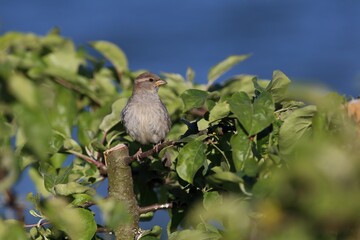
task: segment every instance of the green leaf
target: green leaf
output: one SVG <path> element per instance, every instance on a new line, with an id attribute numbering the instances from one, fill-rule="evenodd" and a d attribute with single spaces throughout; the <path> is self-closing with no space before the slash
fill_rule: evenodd
<path id="1" fill-rule="evenodd" d="M 66 183 L 68 182 L 68 178 L 70 174 L 72 169 L 72 165 L 59 169 L 61 170 L 56 169 L 51 165 L 46 162 L 41 162 L 39 170 L 44 179 L 44 183 L 45 187 L 48 191 L 52 192 L 55 185 L 59 184 Z"/>
<path id="2" fill-rule="evenodd" d="M 24 229 L 23 225 L 24 224 L 14 220 L 5 220 L 5 221 L 0 219 L 0 239 L 5 239 L 27 240 L 28 238 Z"/>
<path id="3" fill-rule="evenodd" d="M 199 131 L 200 131 L 204 130 L 208 128 L 210 124 L 211 123 L 203 118 L 201 119 L 197 122 L 197 125 Z"/>
<path id="4" fill-rule="evenodd" d="M 245 161 L 253 156 L 251 149 L 251 142 L 245 132 L 238 126 L 237 127 L 237 133 L 231 137 L 230 141 L 232 152 L 232 158 L 236 171 L 240 171 L 243 167 Z"/>
<path id="5" fill-rule="evenodd" d="M 35 86 L 31 80 L 20 74 L 12 74 L 8 81 L 9 91 L 23 104 L 30 108 L 34 108 L 37 107 L 38 101 L 38 93 Z"/>
<path id="6" fill-rule="evenodd" d="M 183 230 L 172 233 L 169 237 L 169 240 L 187 240 L 191 239 L 206 240 L 218 240 L 222 239 L 221 235 L 219 233 L 209 232 L 202 230 Z"/>
<path id="7" fill-rule="evenodd" d="M 143 230 L 141 235 L 142 235 L 140 239 L 143 240 L 159 240 L 161 236 L 162 230 L 162 228 L 160 226 L 156 225 L 150 230 Z"/>
<path id="8" fill-rule="evenodd" d="M 317 111 L 316 106 L 311 105 L 300 109 L 298 109 L 293 112 L 286 118 L 284 122 L 280 128 L 279 137 L 279 150 L 282 155 L 286 155 L 290 154 L 298 143 L 301 142 L 301 139 L 311 133 L 313 117 Z"/>
<path id="9" fill-rule="evenodd" d="M 46 111 L 39 106 L 35 109 L 29 108 L 23 105 L 16 105 L 14 108 L 15 115 L 18 122 L 21 130 L 24 134 L 26 140 L 26 144 L 30 146 L 32 151 L 41 159 L 47 159 L 51 140 L 53 135 L 50 124 L 46 115 Z"/>
<path id="10" fill-rule="evenodd" d="M 278 70 L 277 70 L 273 72 L 273 77 L 269 84 L 268 85 L 265 90 L 271 93 L 272 96 L 275 103 L 276 103 L 280 102 L 286 98 L 286 94 L 288 87 L 291 82 L 289 78 L 282 72 Z"/>
<path id="11" fill-rule="evenodd" d="M 206 153 L 205 155 L 206 145 L 200 140 L 196 139 L 186 144 L 180 151 L 178 156 L 178 160 L 176 168 L 176 170 L 180 177 L 186 181 L 190 183 L 193 183 L 193 179 L 196 173 L 204 163 L 206 160 Z"/>
<path id="12" fill-rule="evenodd" d="M 227 80 L 222 83 L 222 87 L 219 91 L 222 96 L 231 96 L 233 93 L 238 92 L 244 92 L 248 94 L 250 96 L 254 96 L 254 85 L 252 81 L 256 77 L 253 75 L 247 75 L 241 74 L 243 75 L 236 75 Z"/>
<path id="13" fill-rule="evenodd" d="M 173 80 L 178 83 L 180 82 L 184 82 L 185 80 L 181 74 L 173 73 L 169 73 L 163 72 L 160 74 L 166 78 L 166 80 L 170 81 L 168 80 Z"/>
<path id="14" fill-rule="evenodd" d="M 46 202 L 42 208 L 42 211 L 49 221 L 57 228 L 65 232 L 72 239 L 85 240 L 92 239 L 96 232 L 97 226 L 92 212 L 88 210 L 80 208 L 74 208 L 68 205 L 65 201 L 61 199 L 54 198 Z"/>
<path id="15" fill-rule="evenodd" d="M 120 98 L 113 103 L 111 109 L 112 107 L 112 112 L 104 117 L 99 127 L 102 131 L 107 132 L 117 124 L 121 121 L 121 112 L 124 107 L 125 107 L 127 101 L 128 100 L 124 98 Z"/>
<path id="16" fill-rule="evenodd" d="M 188 67 L 186 73 L 186 80 L 190 82 L 194 82 L 193 81 L 195 77 L 195 73 L 194 70 L 190 67 Z"/>
<path id="17" fill-rule="evenodd" d="M 112 198 L 109 198 L 105 199 L 99 199 L 95 202 L 99 207 L 102 213 L 102 216 L 105 222 L 106 226 L 111 227 L 109 228 L 115 229 L 121 224 L 127 224 L 131 221 L 131 217 L 129 213 L 125 204 Z"/>
<path id="18" fill-rule="evenodd" d="M 60 132 L 66 136 L 70 138 L 72 129 L 77 112 L 76 103 L 74 92 L 70 90 L 60 86 L 56 86 L 56 88 L 54 92 L 47 93 L 56 96 L 46 96 L 50 99 L 53 98 L 53 101 L 51 105 L 48 109 L 48 114 L 50 121 L 50 123 L 53 129 Z"/>
<path id="19" fill-rule="evenodd" d="M 53 66 L 59 68 L 75 73 L 78 71 L 79 65 L 85 62 L 75 51 L 75 49 L 74 44 L 70 41 L 66 41 L 66 44 L 56 51 L 48 54 L 43 58 L 44 62 L 49 66 Z"/>
<path id="20" fill-rule="evenodd" d="M 45 187 L 44 182 L 44 178 L 39 174 L 38 170 L 31 166 L 28 173 L 30 178 L 35 185 L 37 192 L 41 194 L 42 196 L 46 197 L 50 195 L 46 188 Z"/>
<path id="21" fill-rule="evenodd" d="M 253 106 L 253 116 L 252 127 L 250 132 L 251 134 L 255 134 L 261 131 L 270 125 L 274 120 L 274 114 L 275 108 L 270 94 L 269 94 L 265 92 L 259 95 L 255 100 Z"/>
<path id="22" fill-rule="evenodd" d="M 249 57 L 250 57 L 250 54 L 246 54 L 248 55 L 234 55 L 230 56 L 221 62 L 211 68 L 208 74 L 208 83 L 211 84 L 222 75 L 227 71 L 230 69 L 235 65 L 245 60 Z"/>
<path id="23" fill-rule="evenodd" d="M 243 183 L 243 179 L 234 173 L 229 171 L 224 171 L 219 167 L 215 167 L 211 169 L 214 173 L 208 176 L 207 177 L 208 180 L 214 183 L 221 184 L 222 184 L 225 182 L 239 183 Z"/>
<path id="24" fill-rule="evenodd" d="M 63 144 L 63 148 L 68 151 L 82 152 L 81 146 L 74 140 L 69 138 L 67 139 L 65 139 Z"/>
<path id="25" fill-rule="evenodd" d="M 274 120 L 274 112 L 275 108 L 270 94 L 266 92 L 262 92 L 255 100 L 253 104 L 247 94 L 243 92 L 236 93 L 228 100 L 230 105 L 230 109 L 235 115 L 247 132 L 249 136 L 251 136 L 258 133 L 270 125 Z"/>
<path id="26" fill-rule="evenodd" d="M 257 78 L 255 76 L 252 80 L 253 86 L 254 84 L 254 89 L 256 90 L 255 93 L 257 92 L 261 93 L 266 89 L 260 85 Z"/>
<path id="27" fill-rule="evenodd" d="M 93 201 L 93 196 L 89 195 L 85 193 L 81 193 L 79 194 L 73 194 L 72 197 L 73 197 L 73 201 L 70 203 L 74 206 L 80 206 L 90 202 Z"/>
<path id="28" fill-rule="evenodd" d="M 214 201 L 221 203 L 221 199 L 222 199 L 221 195 L 216 191 L 213 191 L 209 192 L 205 192 L 203 196 L 203 205 L 205 209 L 211 211 L 211 209 L 209 208 Z"/>
<path id="29" fill-rule="evenodd" d="M 244 127 L 248 132 L 250 135 L 250 131 L 252 127 L 252 122 L 253 108 L 251 100 L 248 95 L 244 92 L 240 92 L 233 94 L 231 98 L 228 100 L 230 107 L 230 109 L 235 115 L 239 121 Z"/>
<path id="30" fill-rule="evenodd" d="M 81 185 L 80 183 L 74 182 L 70 182 L 68 183 L 62 184 L 58 184 L 54 186 L 54 190 L 56 194 L 64 196 L 68 196 L 74 194 L 82 194 L 84 193 L 90 195 L 95 195 L 96 191 L 92 188 L 87 186 Z"/>
<path id="31" fill-rule="evenodd" d="M 123 72 L 128 70 L 128 64 L 126 56 L 122 50 L 116 45 L 112 43 L 105 41 L 97 41 L 91 43 L 91 46 L 98 51 L 114 65 L 118 73 L 123 73 Z"/>
<path id="32" fill-rule="evenodd" d="M 185 112 L 193 108 L 198 108 L 203 106 L 207 97 L 208 97 L 209 93 L 206 91 L 195 89 L 189 89 L 185 91 L 179 96 L 182 98 L 184 105 L 184 112 Z"/>
<path id="33" fill-rule="evenodd" d="M 213 108 L 211 110 L 209 116 L 209 121 L 212 122 L 213 122 L 220 119 L 224 118 L 228 115 L 230 111 L 229 104 L 226 102 L 217 102 Z"/>
<path id="34" fill-rule="evenodd" d="M 0 149 L 0 169 L 2 173 L 0 184 L 0 192 L 2 192 L 10 188 L 15 183 L 18 178 L 20 170 L 18 166 L 18 160 L 14 155 L 14 154 L 11 150 L 10 146 L 1 146 Z"/>

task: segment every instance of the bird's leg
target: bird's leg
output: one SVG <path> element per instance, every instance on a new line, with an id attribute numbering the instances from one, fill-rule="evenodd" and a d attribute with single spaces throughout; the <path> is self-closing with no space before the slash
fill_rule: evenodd
<path id="1" fill-rule="evenodd" d="M 142 148 L 140 147 L 138 151 L 134 154 L 134 158 L 135 156 L 137 160 L 139 163 L 141 161 L 140 156 L 142 152 Z"/>

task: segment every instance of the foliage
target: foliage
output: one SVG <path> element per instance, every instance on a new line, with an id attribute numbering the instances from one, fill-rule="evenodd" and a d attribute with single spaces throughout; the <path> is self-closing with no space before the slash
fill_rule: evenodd
<path id="1" fill-rule="evenodd" d="M 175 140 L 175 144 L 166 147 L 149 159 L 132 163 L 134 189 L 139 205 L 144 206 L 159 203 L 173 202 L 167 231 L 170 239 L 354 239 L 360 237 L 360 166 L 359 129 L 345 111 L 345 99 L 335 93 L 319 94 L 316 99 L 299 99 L 293 90 L 289 91 L 290 81 L 281 71 L 275 71 L 271 80 L 262 80 L 250 75 L 238 75 L 215 85 L 215 80 L 237 63 L 246 59 L 248 55 L 231 56 L 210 69 L 207 84 L 198 84 L 194 82 L 195 72 L 189 67 L 185 78 L 179 74 L 169 73 L 161 74 L 168 83 L 159 93 L 169 111 L 173 124 L 167 139 Z M 54 30 L 44 37 L 13 32 L 0 36 L 0 191 L 5 194 L 10 192 L 21 175 L 28 173 L 38 192 L 28 194 L 27 201 L 33 203 L 30 212 L 39 222 L 24 229 L 19 215 L 17 220 L 7 220 L 3 213 L 0 228 L 0 239 L 60 239 L 67 235 L 73 239 L 101 239 L 91 205 L 97 205 L 106 227 L 113 228 L 130 220 L 123 203 L 115 202 L 97 193 L 98 187 L 106 187 L 106 173 L 103 167 L 103 151 L 119 143 L 127 143 L 132 155 L 141 147 L 127 136 L 120 122 L 120 113 L 132 91 L 132 80 L 141 71 L 129 71 L 125 54 L 114 44 L 103 41 L 90 43 L 103 57 L 99 58 L 90 54 L 86 47 L 76 48 L 73 42 L 62 37 Z M 156 227 L 144 235 L 143 239 L 157 239 L 162 232 Z M 153 215 L 147 214 L 142 220 L 148 220 Z"/>

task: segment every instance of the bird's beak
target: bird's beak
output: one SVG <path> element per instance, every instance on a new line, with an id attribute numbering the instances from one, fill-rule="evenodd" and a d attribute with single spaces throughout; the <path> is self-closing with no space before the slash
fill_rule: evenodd
<path id="1" fill-rule="evenodd" d="M 167 84 L 167 82 L 161 79 L 155 82 L 155 84 L 156 87 L 160 87 L 159 86 Z"/>

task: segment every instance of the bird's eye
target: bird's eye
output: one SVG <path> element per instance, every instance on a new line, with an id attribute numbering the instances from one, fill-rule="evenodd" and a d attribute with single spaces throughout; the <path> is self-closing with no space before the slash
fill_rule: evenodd
<path id="1" fill-rule="evenodd" d="M 152 78 L 149 79 L 150 82 L 154 82 L 154 79 Z"/>

